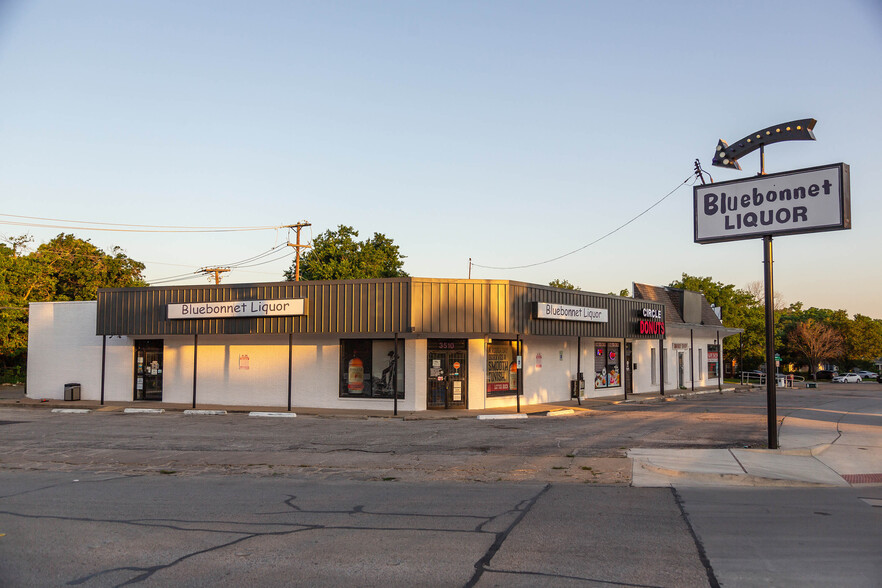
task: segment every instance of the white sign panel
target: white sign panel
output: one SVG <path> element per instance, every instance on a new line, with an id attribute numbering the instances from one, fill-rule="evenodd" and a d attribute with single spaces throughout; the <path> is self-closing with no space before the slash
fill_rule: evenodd
<path id="1" fill-rule="evenodd" d="M 235 318 L 244 317 L 292 316 L 305 314 L 305 299 L 288 299 L 286 300 L 262 300 L 240 301 L 212 302 L 173 304 L 168 304 L 168 319 L 174 319 Z"/>
<path id="2" fill-rule="evenodd" d="M 749 179 L 694 186 L 695 243 L 709 243 L 762 237 L 768 235 L 792 234 L 847 229 L 851 229 L 849 166 L 842 163 L 832 165 L 754 177 Z"/>
<path id="3" fill-rule="evenodd" d="M 608 310 L 595 308 L 565 305 L 541 302 L 534 302 L 534 318 L 539 319 L 550 319 L 589 322 L 608 322 Z"/>

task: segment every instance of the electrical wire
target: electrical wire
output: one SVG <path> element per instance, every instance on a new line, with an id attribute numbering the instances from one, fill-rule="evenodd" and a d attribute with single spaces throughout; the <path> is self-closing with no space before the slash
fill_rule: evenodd
<path id="1" fill-rule="evenodd" d="M 15 226 L 22 226 L 42 228 L 52 228 L 122 232 L 161 233 L 189 233 L 212 232 L 231 232 L 277 230 L 280 226 L 227 227 L 207 227 L 164 225 L 154 225 L 114 223 L 38 217 L 0 213 L 0 217 L 41 221 L 48 221 L 54 223 L 67 223 L 63 225 L 24 222 L 5 220 L 0 220 L 0 224 Z M 101 225 L 99 227 L 81 225 Z"/>
<path id="2" fill-rule="evenodd" d="M 653 204 L 626 222 L 600 237 L 576 249 L 558 256 L 542 261 L 524 265 L 503 267 L 501 266 L 491 266 L 472 263 L 472 267 L 477 267 L 486 269 L 501 270 L 521 269 L 539 266 L 559 260 L 579 252 L 603 240 L 619 231 L 632 223 L 656 207 L 690 181 L 690 179 L 694 179 L 694 174 L 690 174 L 686 179 L 665 195 Z"/>

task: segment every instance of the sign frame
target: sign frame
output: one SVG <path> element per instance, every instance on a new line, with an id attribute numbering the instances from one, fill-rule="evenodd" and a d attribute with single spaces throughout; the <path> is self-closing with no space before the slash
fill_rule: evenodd
<path id="1" fill-rule="evenodd" d="M 842 162 L 838 163 L 757 176 L 747 179 L 740 179 L 697 186 L 693 186 L 694 243 L 704 244 L 761 238 L 767 236 L 775 236 L 851 229 L 850 166 Z M 808 226 L 799 225 L 793 228 L 777 228 L 770 226 L 762 226 L 754 221 L 754 227 L 739 227 L 736 233 L 721 234 L 712 227 L 708 228 L 701 221 L 710 217 L 704 213 L 703 196 L 711 192 L 721 192 L 727 187 L 735 187 L 738 192 L 736 196 L 727 195 L 726 200 L 732 199 L 739 204 L 738 213 L 743 209 L 740 205 L 744 198 L 749 197 L 748 207 L 745 208 L 745 215 L 753 213 L 755 221 L 758 212 L 769 211 L 770 220 L 773 208 L 782 209 L 779 205 L 759 208 L 768 201 L 755 206 L 753 194 L 762 186 L 762 195 L 775 191 L 776 198 L 781 189 L 777 187 L 784 181 L 800 175 L 813 175 L 834 170 L 838 183 L 838 219 L 824 218 L 821 223 Z M 812 202 L 811 196 L 798 200 L 794 199 L 793 203 Z M 721 209 L 720 214 L 725 214 Z"/>
<path id="2" fill-rule="evenodd" d="M 538 301 L 531 302 L 532 312 L 532 318 L 537 320 L 542 319 L 597 323 L 609 323 L 609 310 L 604 308 L 596 308 L 581 306 L 568 305 Z"/>
<path id="3" fill-rule="evenodd" d="M 290 316 L 302 316 L 306 314 L 306 298 L 293 298 L 291 299 L 243 300 L 203 302 L 173 303 L 167 304 L 167 320 L 227 319 Z"/>

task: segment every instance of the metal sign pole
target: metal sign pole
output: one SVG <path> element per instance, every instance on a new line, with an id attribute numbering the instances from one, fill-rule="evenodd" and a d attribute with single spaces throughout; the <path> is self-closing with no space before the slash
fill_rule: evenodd
<path id="1" fill-rule="evenodd" d="M 768 436 L 768 445 L 770 449 L 778 449 L 777 423 L 776 412 L 776 388 L 777 380 L 776 376 L 775 349 L 774 310 L 772 255 L 772 237 L 767 235 L 763 238 L 764 250 L 765 308 L 766 368 L 767 408 Z"/>

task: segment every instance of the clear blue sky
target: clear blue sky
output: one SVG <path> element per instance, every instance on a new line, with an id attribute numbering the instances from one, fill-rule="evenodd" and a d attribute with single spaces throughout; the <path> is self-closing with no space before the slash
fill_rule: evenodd
<path id="1" fill-rule="evenodd" d="M 882 4 L 875 0 L 746 2 L 293 2 L 0 0 L 0 214 L 148 225 L 273 226 L 309 220 L 314 232 L 351 224 L 365 237 L 381 231 L 401 246 L 411 276 L 465 278 L 469 261 L 493 267 L 531 264 L 577 249 L 635 217 L 689 177 L 696 157 L 719 181 L 751 176 L 759 169 L 758 153 L 744 157 L 740 173 L 709 166 L 718 138 L 732 142 L 761 127 L 804 117 L 817 118 L 816 141 L 771 145 L 766 152 L 768 172 L 842 162 L 851 164 L 853 230 L 775 239 L 775 284 L 785 301 L 882 317 L 878 304 L 882 168 Z M 518 270 L 473 269 L 472 276 L 543 283 L 562 277 L 589 291 L 617 292 L 634 281 L 665 285 L 685 272 L 740 286 L 763 278 L 761 241 L 698 245 L 692 241 L 692 192 L 685 185 L 653 210 L 605 240 L 556 262 Z M 108 251 L 117 244 L 146 265 L 149 280 L 246 259 L 285 241 L 285 232 L 156 234 L 68 230 Z M 290 264 L 289 259 L 228 274 L 224 282 L 276 281 Z M 61 230 L 0 224 L 4 237 L 29 232 L 41 243 Z"/>

